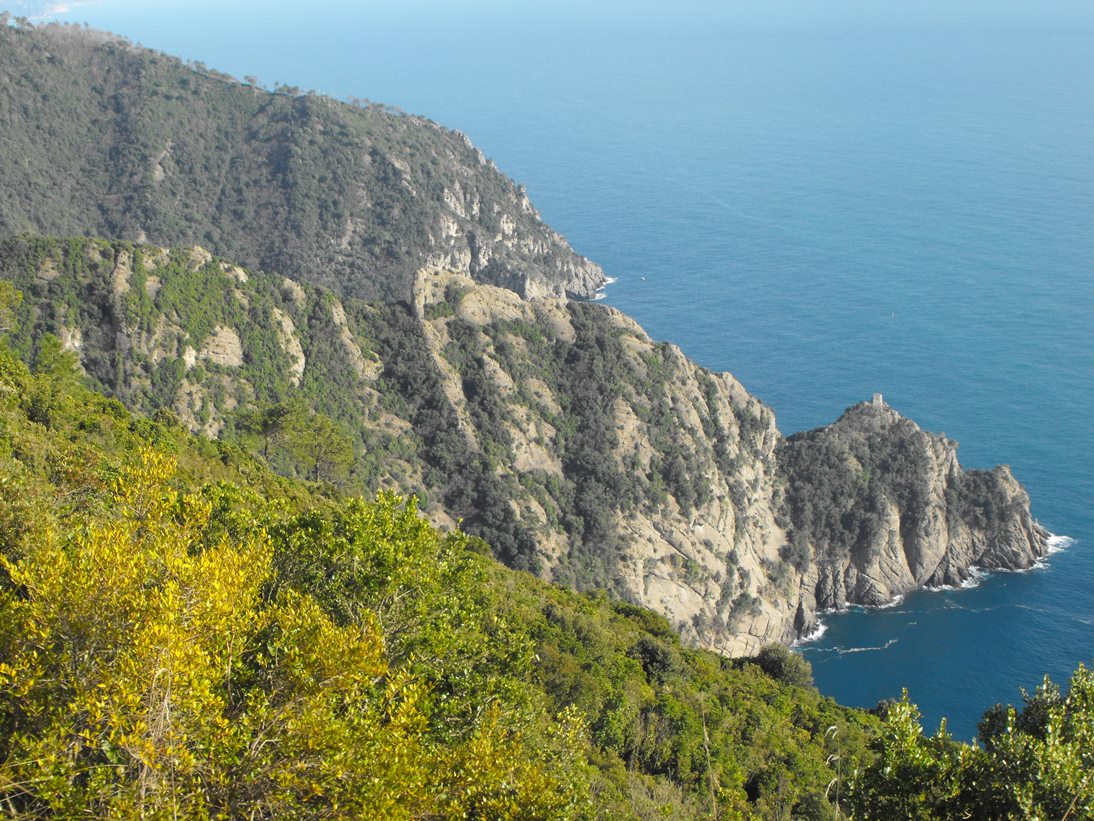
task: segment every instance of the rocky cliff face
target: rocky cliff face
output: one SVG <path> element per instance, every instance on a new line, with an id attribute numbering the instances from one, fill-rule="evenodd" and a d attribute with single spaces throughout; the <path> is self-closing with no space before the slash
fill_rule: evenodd
<path id="1" fill-rule="evenodd" d="M 537 487 L 529 466 L 539 464 L 611 516 L 605 524 L 585 510 L 577 539 L 531 499 L 519 518 L 552 547 L 541 551 L 545 570 L 560 580 L 581 584 L 581 569 L 609 561 L 596 583 L 670 616 L 688 640 L 731 654 L 750 653 L 769 641 L 790 642 L 815 630 L 817 611 L 854 604 L 879 605 L 918 587 L 961 584 L 978 568 L 1027 568 L 1046 552 L 1048 533 L 1031 519 L 1028 497 L 1007 468 L 965 472 L 958 463 L 955 442 L 925 432 L 877 399 L 851 408 L 832 426 L 783 439 L 772 413 L 728 374 L 712 374 L 686 359 L 675 346 L 654 343 L 631 319 L 609 308 L 543 302 L 530 306 L 485 289 L 468 290 L 450 311 L 432 311 L 458 283 L 450 274 L 423 273 L 417 291 L 417 313 L 430 327 L 436 351 L 451 351 L 454 328 L 466 323 L 477 340 L 474 356 L 455 372 L 450 394 L 458 404 L 474 404 L 467 391 L 470 362 L 482 362 L 510 412 L 510 455 L 496 467 L 522 488 Z M 562 407 L 570 408 L 574 423 L 558 425 Z M 540 485 L 560 507 L 566 497 Z M 520 458 L 538 451 L 543 459 Z M 483 432 L 471 423 L 472 438 Z"/>
<path id="2" fill-rule="evenodd" d="M 923 432 L 880 402 L 857 406 L 827 428 L 783 439 L 771 412 L 729 375 L 708 373 L 616 311 L 566 298 L 593 296 L 604 274 L 543 223 L 526 196 L 460 134 L 374 104 L 346 104 L 284 87 L 273 93 L 82 28 L 0 26 L 0 235 L 31 231 L 119 238 L 111 241 L 25 237 L 0 243 L 0 271 L 25 294 L 14 344 L 31 359 L 45 333 L 54 333 L 100 386 L 141 411 L 171 408 L 191 429 L 233 438 L 236 410 L 299 397 L 353 432 L 358 458 L 346 490 L 389 488 L 418 495 L 434 520 L 482 535 L 503 561 L 578 587 L 604 589 L 667 614 L 690 641 L 732 654 L 747 653 L 770 641 L 790 641 L 812 630 L 818 609 L 883 602 L 916 586 L 960 583 L 974 567 L 1026 567 L 1045 551 L 1046 534 L 1030 518 L 1027 497 L 1007 470 L 962 472 L 952 442 Z M 279 470 L 297 470 L 290 455 L 274 455 Z"/>
<path id="3" fill-rule="evenodd" d="M 689 640 L 733 654 L 749 651 L 767 642 L 794 638 L 785 603 L 795 590 L 778 552 L 786 536 L 776 519 L 773 489 L 777 483 L 775 449 L 779 439 L 773 414 L 728 374 L 712 374 L 690 362 L 674 345 L 654 343 L 634 321 L 609 307 L 544 300 L 528 304 L 495 289 L 477 287 L 450 272 L 423 272 L 416 293 L 416 308 L 448 386 L 446 393 L 463 420 L 471 447 L 494 453 L 495 471 L 509 489 L 517 521 L 535 539 L 538 571 L 559 581 L 583 587 L 609 587 L 616 594 L 669 615 Z"/>
<path id="4" fill-rule="evenodd" d="M 876 398 L 851 408 L 833 425 L 790 437 L 780 445 L 779 463 L 786 478 L 790 537 L 788 554 L 802 572 L 801 612 L 797 629 L 808 633 L 817 609 L 838 609 L 850 604 L 881 605 L 915 588 L 958 584 L 970 579 L 974 568 L 1019 569 L 1031 567 L 1046 552 L 1048 533 L 1030 517 L 1028 496 L 1005 466 L 989 471 L 964 471 L 957 459 L 957 444 L 943 436 L 927 433 Z"/>
<path id="5" fill-rule="evenodd" d="M 349 104 L 287 88 L 274 93 L 130 44 L 116 37 L 72 26 L 0 27 L 0 118 L 5 134 L 0 150 L 0 235 L 36 232 L 99 236 L 172 245 L 200 245 L 245 265 L 324 285 L 346 296 L 407 301 L 415 271 L 424 266 L 450 268 L 528 296 L 591 297 L 606 279 L 598 266 L 573 251 L 563 237 L 544 224 L 522 188 L 510 181 L 462 134 L 376 104 Z"/>
<path id="6" fill-rule="evenodd" d="M 1028 498 L 1007 470 L 962 471 L 953 442 L 924 432 L 883 404 L 859 404 L 829 427 L 783 439 L 771 412 L 729 375 L 711 373 L 691 362 L 673 345 L 653 342 L 635 322 L 612 308 L 545 297 L 529 302 L 510 290 L 479 284 L 461 272 L 432 269 L 417 273 L 409 306 L 362 302 L 222 261 L 195 247 L 171 250 L 125 243 L 23 239 L 0 244 L 0 272 L 26 294 L 15 343 L 31 356 L 37 340 L 50 331 L 78 354 L 86 372 L 126 403 L 147 411 L 170 406 L 190 428 L 231 437 L 235 409 L 299 396 L 355 431 L 360 459 L 347 489 L 391 488 L 420 495 L 434 520 L 482 535 L 504 562 L 576 587 L 602 588 L 668 615 L 688 641 L 737 656 L 773 641 L 790 642 L 814 629 L 817 610 L 853 603 L 880 604 L 917 586 L 960 583 L 974 567 L 1026 567 L 1045 552 L 1046 533 L 1029 518 Z"/>

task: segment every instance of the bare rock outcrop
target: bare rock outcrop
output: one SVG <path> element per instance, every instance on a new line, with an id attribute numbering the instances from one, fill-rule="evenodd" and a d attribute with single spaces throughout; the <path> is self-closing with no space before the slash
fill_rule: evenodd
<path id="1" fill-rule="evenodd" d="M 495 453 L 494 470 L 509 489 L 518 523 L 541 547 L 538 554 L 540 573 L 579 586 L 591 583 L 668 615 L 688 641 L 733 655 L 752 653 L 770 641 L 791 642 L 815 628 L 817 611 L 852 604 L 880 605 L 917 587 L 961 583 L 979 568 L 1026 568 L 1045 553 L 1047 534 L 1030 516 L 1028 497 L 1007 469 L 963 471 L 953 441 L 923 431 L 877 398 L 850 409 L 833 425 L 785 439 L 775 425 L 774 415 L 728 374 L 713 374 L 690 362 L 675 346 L 653 342 L 633 320 L 608 307 L 543 299 L 529 303 L 453 272 L 422 271 L 415 290 L 415 310 L 435 359 L 443 362 L 445 393 L 476 450 Z M 486 425 L 486 419 L 510 419 L 503 438 Z M 557 467 L 528 459 L 535 452 L 551 454 Z"/>
<path id="2" fill-rule="evenodd" d="M 987 471 L 964 471 L 957 458 L 957 444 L 943 435 L 928 434 L 877 398 L 851 408 L 834 424 L 790 437 L 780 446 L 780 463 L 786 478 L 790 541 L 786 555 L 802 572 L 802 630 L 809 631 L 816 610 L 841 608 L 849 604 L 880 605 L 919 587 L 962 584 L 978 569 L 1024 569 L 1046 554 L 1048 534 L 1030 515 L 1028 496 L 1006 466 Z"/>

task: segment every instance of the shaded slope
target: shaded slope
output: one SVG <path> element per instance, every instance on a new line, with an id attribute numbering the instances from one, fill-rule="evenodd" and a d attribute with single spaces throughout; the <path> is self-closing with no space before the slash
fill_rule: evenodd
<path id="1" fill-rule="evenodd" d="M 577 254 L 541 220 L 523 192 L 482 156 L 463 135 L 378 105 L 356 106 L 312 94 L 270 93 L 210 71 L 187 67 L 179 60 L 136 47 L 116 37 L 72 26 L 17 27 L 0 26 L 0 126 L 6 136 L 0 149 L 0 235 L 34 231 L 72 235 L 98 235 L 168 244 L 200 244 L 243 264 L 326 285 L 342 294 L 377 299 L 408 299 L 414 271 L 427 264 L 450 267 L 529 296 L 544 294 L 591 296 L 605 279 L 599 268 Z"/>

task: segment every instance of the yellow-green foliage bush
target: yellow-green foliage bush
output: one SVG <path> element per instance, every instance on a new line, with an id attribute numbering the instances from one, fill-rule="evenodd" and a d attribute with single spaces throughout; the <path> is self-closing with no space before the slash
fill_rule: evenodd
<path id="1" fill-rule="evenodd" d="M 459 532 L 442 535 L 419 515 L 414 502 L 383 494 L 373 501 L 334 498 L 334 486 L 300 483 L 274 476 L 260 458 L 228 444 L 190 436 L 166 412 L 146 420 L 81 387 L 70 372 L 31 371 L 0 347 L 0 813 L 21 817 L 227 817 L 740 818 L 939 817 L 1091 817 L 1094 729 L 1090 673 L 1080 668 L 1066 696 L 1047 682 L 1019 711 L 997 706 L 984 717 L 982 749 L 922 734 L 913 704 L 891 705 L 887 720 L 837 705 L 808 686 L 808 666 L 783 651 L 770 650 L 756 659 L 732 660 L 682 647 L 671 624 L 641 607 L 561 589 L 495 563 L 484 544 Z M 35 397 L 47 398 L 48 414 L 39 415 Z"/>
<path id="2" fill-rule="evenodd" d="M 427 676 L 410 664 L 392 668 L 386 640 L 406 641 L 384 630 L 402 598 L 418 595 L 405 578 L 386 589 L 393 599 L 360 609 L 339 623 L 310 595 L 273 583 L 274 546 L 263 530 L 206 544 L 213 506 L 205 497 L 170 490 L 173 460 L 147 449 L 138 465 L 115 480 L 109 509 L 64 533 L 52 528 L 0 560 L 5 577 L 0 599 L 0 720 L 4 729 L 0 790 L 5 808 L 18 814 L 284 817 L 290 815 L 564 817 L 578 814 L 587 800 L 582 788 L 584 736 L 577 716 L 566 715 L 547 732 L 546 716 L 529 705 L 515 711 L 479 690 L 478 704 L 463 710 L 458 734 L 437 722 L 447 714 Z M 440 543 L 433 531 L 391 497 L 370 506 L 357 505 L 354 514 L 392 524 L 383 535 L 384 548 L 425 559 Z M 432 668 L 443 668 L 445 648 L 437 646 Z"/>

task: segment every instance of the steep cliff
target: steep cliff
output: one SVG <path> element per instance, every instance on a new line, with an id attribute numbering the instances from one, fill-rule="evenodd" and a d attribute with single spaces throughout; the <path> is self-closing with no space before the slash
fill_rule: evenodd
<path id="1" fill-rule="evenodd" d="M 0 236 L 32 231 L 109 237 L 174 245 L 199 245 L 244 264 L 330 287 L 341 294 L 376 299 L 408 300 L 414 272 L 425 265 L 451 268 L 530 297 L 545 295 L 591 297 L 605 280 L 601 268 L 575 253 L 561 236 L 544 224 L 521 188 L 499 172 L 464 135 L 377 104 L 350 104 L 284 87 L 274 93 L 136 46 L 114 36 L 73 26 L 15 27 L 0 23 Z"/>
<path id="2" fill-rule="evenodd" d="M 974 568 L 1028 568 L 1046 553 L 1048 533 L 1031 518 L 1028 496 L 1005 466 L 989 471 L 964 471 L 957 460 L 957 444 L 943 436 L 927 433 L 886 405 L 880 396 L 851 408 L 833 425 L 789 437 L 779 447 L 779 464 L 786 481 L 791 536 L 786 555 L 802 572 L 802 608 L 798 628 L 808 632 L 813 611 L 855 604 L 880 605 L 917 587 L 958 585 L 970 578 Z"/>
<path id="3" fill-rule="evenodd" d="M 627 316 L 601 305 L 545 298 L 527 302 L 510 290 L 477 284 L 461 272 L 420 270 L 410 304 L 366 303 L 220 260 L 197 248 L 166 249 L 118 242 L 26 238 L 0 243 L 0 275 L 13 281 L 26 297 L 14 343 L 30 358 L 45 333 L 57 335 L 100 385 L 137 409 L 172 408 L 190 428 L 232 438 L 235 409 L 297 396 L 354 430 L 359 460 L 346 489 L 370 491 L 384 486 L 419 495 L 434 521 L 462 526 L 487 540 L 505 563 L 576 587 L 603 589 L 666 614 L 689 641 L 737 656 L 772 641 L 790 642 L 812 630 L 818 610 L 852 603 L 879 604 L 921 585 L 956 584 L 974 567 L 1026 567 L 1044 553 L 1046 534 L 1030 519 L 1028 498 L 1006 469 L 962 472 L 953 442 L 925 433 L 882 403 L 855 406 L 832 426 L 782 439 L 772 413 L 728 374 L 714 374 L 692 363 L 673 345 L 654 342 Z"/>

